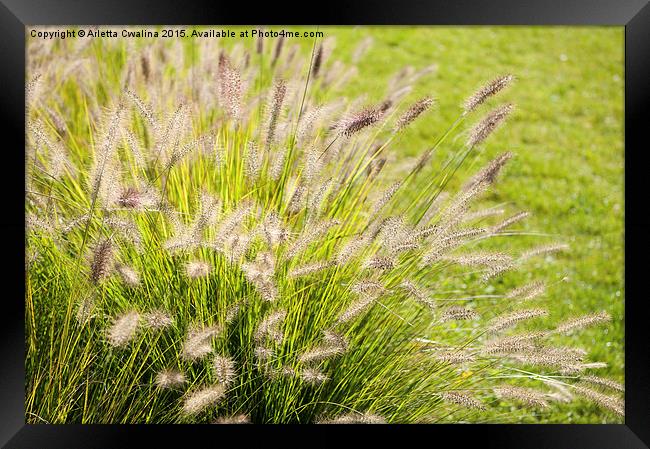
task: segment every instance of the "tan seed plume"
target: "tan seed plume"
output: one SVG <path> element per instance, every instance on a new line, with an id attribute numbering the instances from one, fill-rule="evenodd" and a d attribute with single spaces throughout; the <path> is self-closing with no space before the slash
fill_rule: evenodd
<path id="1" fill-rule="evenodd" d="M 178 370 L 172 369 L 165 369 L 157 374 L 155 378 L 155 384 L 160 388 L 164 389 L 178 387 L 182 386 L 186 381 L 186 377 L 183 373 Z"/>
<path id="2" fill-rule="evenodd" d="M 282 310 L 279 310 L 272 313 L 261 322 L 258 326 L 255 335 L 255 339 L 258 341 L 262 341 L 267 337 L 279 344 L 282 340 L 284 336 L 281 327 L 286 317 L 286 311 Z"/>
<path id="3" fill-rule="evenodd" d="M 520 221 L 528 217 L 531 213 L 524 211 L 516 214 L 508 218 L 489 229 L 491 233 L 497 233 Z"/>
<path id="4" fill-rule="evenodd" d="M 433 105 L 434 101 L 431 97 L 424 97 L 413 104 L 397 121 L 395 127 L 395 131 L 401 131 L 414 121 L 421 115 L 426 111 Z"/>
<path id="5" fill-rule="evenodd" d="M 140 277 L 138 273 L 132 268 L 128 266 L 121 264 L 116 264 L 115 268 L 117 272 L 120 276 L 125 284 L 131 287 L 135 287 L 139 285 L 140 281 Z"/>
<path id="6" fill-rule="evenodd" d="M 511 103 L 497 108 L 492 111 L 471 129 L 467 142 L 467 146 L 471 148 L 480 144 L 500 126 L 512 112 L 515 108 Z"/>
<path id="7" fill-rule="evenodd" d="M 463 351 L 446 351 L 435 354 L 435 358 L 440 361 L 452 364 L 462 364 L 472 362 L 475 360 L 475 355 L 471 353 Z"/>
<path id="8" fill-rule="evenodd" d="M 494 389 L 495 394 L 501 398 L 514 400 L 526 406 L 537 408 L 547 408 L 549 405 L 547 401 L 547 394 L 528 388 L 512 386 L 502 386 Z"/>
<path id="9" fill-rule="evenodd" d="M 189 261 L 185 266 L 186 275 L 191 279 L 197 279 L 201 278 L 206 277 L 210 274 L 211 268 L 210 264 L 206 262 L 200 261 Z"/>
<path id="10" fill-rule="evenodd" d="M 575 391 L 582 396 L 590 400 L 596 404 L 602 407 L 610 410 L 621 417 L 625 417 L 625 405 L 623 400 L 603 394 L 589 388 L 577 385 L 579 386 L 574 386 Z"/>
<path id="11" fill-rule="evenodd" d="M 409 296 L 424 305 L 431 309 L 435 309 L 437 307 L 434 301 L 430 299 L 428 294 L 416 285 L 412 281 L 406 280 L 400 284 L 400 287 L 406 291 Z"/>
<path id="12" fill-rule="evenodd" d="M 336 346 L 325 345 L 321 345 L 314 348 L 305 352 L 299 357 L 299 361 L 302 363 L 319 362 L 337 355 L 339 355 L 344 352 L 344 348 Z"/>
<path id="13" fill-rule="evenodd" d="M 225 390 L 223 386 L 219 385 L 215 385 L 213 386 L 209 386 L 187 394 L 183 402 L 182 411 L 184 415 L 193 416 L 211 407 L 215 407 L 225 396 Z"/>
<path id="14" fill-rule="evenodd" d="M 586 376 L 581 376 L 580 381 L 587 382 L 591 384 L 600 386 L 604 387 L 620 392 L 625 392 L 625 388 L 624 385 L 610 379 L 598 376 L 590 375 L 584 375 Z"/>
<path id="15" fill-rule="evenodd" d="M 98 243 L 94 250 L 93 257 L 91 264 L 91 279 L 94 284 L 99 284 L 109 276 L 112 270 L 113 258 L 114 253 L 112 239 L 104 239 Z"/>
<path id="16" fill-rule="evenodd" d="M 108 341 L 111 346 L 118 347 L 122 347 L 126 345 L 135 338 L 138 328 L 140 318 L 140 314 L 136 311 L 132 310 L 123 314 L 115 319 L 115 320 L 108 330 Z"/>
<path id="17" fill-rule="evenodd" d="M 548 332 L 542 331 L 538 332 L 531 332 L 502 337 L 486 342 L 481 349 L 484 354 L 496 354 L 519 353 L 530 353 L 537 349 L 537 341 L 548 335 Z"/>
<path id="18" fill-rule="evenodd" d="M 212 368 L 214 375 L 220 384 L 227 388 L 233 383 L 236 377 L 236 370 L 235 363 L 233 359 L 229 357 L 219 355 L 215 355 L 212 362 Z"/>
<path id="19" fill-rule="evenodd" d="M 195 361 L 203 358 L 213 351 L 212 344 L 212 340 L 221 332 L 221 328 L 217 326 L 212 326 L 204 327 L 196 326 L 189 329 L 187 336 L 183 343 L 181 353 L 181 358 L 190 361 Z"/>
<path id="20" fill-rule="evenodd" d="M 471 320 L 475 319 L 479 316 L 478 313 L 471 309 L 465 307 L 459 306 L 452 306 L 445 308 L 441 315 L 440 320 L 441 322 L 445 322 L 453 320 Z"/>
<path id="21" fill-rule="evenodd" d="M 241 77 L 239 73 L 232 65 L 229 59 L 222 53 L 219 58 L 218 75 L 219 96 L 231 118 L 236 120 L 240 117 L 241 107 L 242 88 L 241 83 Z"/>
<path id="22" fill-rule="evenodd" d="M 474 110 L 480 105 L 484 103 L 487 99 L 495 95 L 505 88 L 510 85 L 514 78 L 512 75 L 508 74 L 494 79 L 482 87 L 466 100 L 464 107 L 466 113 L 472 112 Z"/>
<path id="23" fill-rule="evenodd" d="M 527 300 L 532 299 L 541 295 L 545 292 L 546 284 L 542 281 L 535 281 L 530 283 L 514 289 L 505 295 L 506 298 L 510 299 Z"/>
<path id="24" fill-rule="evenodd" d="M 338 325 L 349 322 L 350 321 L 362 313 L 366 309 L 374 302 L 375 298 L 374 296 L 363 294 L 361 298 L 349 305 L 347 309 L 341 313 L 337 319 L 335 324 Z"/>
<path id="25" fill-rule="evenodd" d="M 315 424 L 386 424 L 386 419 L 376 414 L 368 413 L 364 413 L 352 412 L 334 418 L 328 419 L 319 419 Z"/>
<path id="26" fill-rule="evenodd" d="M 159 330 L 168 328 L 174 325 L 174 320 L 172 316 L 168 313 L 160 310 L 155 310 L 150 312 L 143 314 L 142 318 L 145 326 L 150 329 L 155 330 Z"/>
<path id="27" fill-rule="evenodd" d="M 340 135 L 347 137 L 349 137 L 372 125 L 373 125 L 379 121 L 383 115 L 381 108 L 366 108 L 341 120 L 338 125 Z"/>
<path id="28" fill-rule="evenodd" d="M 440 397 L 445 401 L 470 409 L 485 410 L 486 408 L 482 403 L 477 400 L 468 393 L 464 392 L 459 392 L 452 391 L 448 392 L 439 393 Z"/>
<path id="29" fill-rule="evenodd" d="M 296 278 L 319 272 L 328 268 L 332 266 L 332 262 L 316 262 L 304 265 L 294 268 L 289 272 L 288 276 L 292 278 Z"/>
<path id="30" fill-rule="evenodd" d="M 278 121 L 287 90 L 286 84 L 284 80 L 278 80 L 275 84 L 272 101 L 269 112 L 269 124 L 267 134 L 267 148 L 274 143 L 276 135 L 276 129 Z"/>
<path id="31" fill-rule="evenodd" d="M 227 417 L 222 417 L 217 419 L 213 424 L 249 424 L 251 423 L 250 419 L 247 415 L 243 414 L 238 414 L 240 415 L 235 415 Z"/>
<path id="32" fill-rule="evenodd" d="M 470 191 L 478 186 L 485 186 L 493 184 L 502 170 L 506 163 L 512 159 L 513 155 L 511 152 L 506 152 L 499 155 L 491 161 L 471 178 L 464 186 L 464 191 Z"/>
<path id="33" fill-rule="evenodd" d="M 306 368 L 299 374 L 302 380 L 309 384 L 315 385 L 320 384 L 330 379 L 329 377 L 316 368 Z"/>
<path id="34" fill-rule="evenodd" d="M 523 261 L 539 255 L 543 255 L 560 251 L 564 251 L 569 249 L 569 246 L 565 244 L 552 244 L 550 245 L 545 245 L 538 247 L 532 249 L 525 252 L 520 256 L 520 260 Z"/>
<path id="35" fill-rule="evenodd" d="M 598 313 L 585 315 L 567 320 L 558 325 L 555 332 L 565 334 L 575 330 L 581 329 L 595 325 L 610 321 L 612 317 L 606 312 L 603 311 Z"/>
<path id="36" fill-rule="evenodd" d="M 489 332 L 497 332 L 507 328 L 513 326 L 522 321 L 542 316 L 548 315 L 547 311 L 543 309 L 526 309 L 499 316 L 492 320 L 492 321 L 488 328 Z"/>

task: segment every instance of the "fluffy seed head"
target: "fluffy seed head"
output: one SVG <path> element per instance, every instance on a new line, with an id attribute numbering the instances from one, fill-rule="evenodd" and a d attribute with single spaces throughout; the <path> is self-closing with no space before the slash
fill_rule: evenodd
<path id="1" fill-rule="evenodd" d="M 191 261 L 186 264 L 185 268 L 186 274 L 190 279 L 196 279 L 208 276 L 211 270 L 211 266 L 207 262 L 199 261 Z"/>
<path id="2" fill-rule="evenodd" d="M 236 375 L 235 363 L 232 358 L 219 355 L 215 355 L 213 359 L 212 366 L 213 372 L 218 382 L 226 388 L 230 386 L 235 379 Z"/>
<path id="3" fill-rule="evenodd" d="M 246 218 L 250 215 L 253 209 L 253 203 L 248 201 L 243 201 L 237 205 L 237 207 L 232 211 L 224 216 L 220 223 L 217 231 L 218 241 L 223 243 L 233 236 L 233 233 L 237 227 L 243 223 Z"/>
<path id="4" fill-rule="evenodd" d="M 580 329 L 610 321 L 611 317 L 608 313 L 603 311 L 598 313 L 586 315 L 570 319 L 562 323 L 554 330 L 558 333 L 568 333 L 574 330 Z"/>
<path id="5" fill-rule="evenodd" d="M 585 375 L 580 378 L 581 381 L 608 388 L 616 391 L 623 392 L 625 391 L 625 386 L 613 380 L 602 377 L 591 375 Z"/>
<path id="6" fill-rule="evenodd" d="M 473 310 L 465 307 L 459 306 L 451 306 L 446 308 L 442 313 L 440 319 L 443 322 L 454 320 L 472 320 L 477 318 L 478 314 Z"/>
<path id="7" fill-rule="evenodd" d="M 290 197 L 287 209 L 291 213 L 298 213 L 303 209 L 305 196 L 307 189 L 303 183 L 299 183 L 295 188 L 291 196 Z"/>
<path id="8" fill-rule="evenodd" d="M 116 318 L 112 325 L 108 330 L 108 341 L 111 346 L 118 347 L 126 346 L 136 335 L 140 318 L 140 314 L 136 311 L 131 310 Z"/>
<path id="9" fill-rule="evenodd" d="M 266 218 L 263 224 L 263 228 L 264 236 L 269 246 L 272 247 L 283 242 L 287 240 L 288 236 L 288 232 L 282 225 L 278 216 L 276 212 L 271 212 Z"/>
<path id="10" fill-rule="evenodd" d="M 400 187 L 401 183 L 397 182 L 390 186 L 382 195 L 377 201 L 374 205 L 373 210 L 371 217 L 372 217 L 370 221 L 378 214 L 391 199 Z"/>
<path id="11" fill-rule="evenodd" d="M 367 413 L 362 413 L 353 412 L 330 419 L 322 419 L 317 421 L 317 424 L 385 424 L 386 422 L 385 418 L 375 414 Z"/>
<path id="12" fill-rule="evenodd" d="M 337 319 L 336 323 L 337 325 L 345 323 L 350 321 L 361 313 L 372 304 L 376 297 L 366 294 L 362 294 L 360 299 L 352 303 L 346 310 L 341 313 Z"/>
<path id="13" fill-rule="evenodd" d="M 243 414 L 238 414 L 240 415 L 235 415 L 227 417 L 222 417 L 217 419 L 213 424 L 249 424 L 251 423 L 250 419 L 247 415 Z"/>
<path id="14" fill-rule="evenodd" d="M 206 356 L 212 352 L 212 339 L 222 331 L 218 326 L 199 327 L 197 326 L 189 330 L 186 338 L 182 345 L 181 356 L 184 360 L 195 361 L 200 359 Z"/>
<path id="15" fill-rule="evenodd" d="M 93 253 L 93 258 L 91 264 L 91 279 L 94 284 L 99 284 L 109 276 L 112 269 L 114 251 L 113 250 L 113 244 L 111 239 L 104 239 L 97 244 Z"/>
<path id="16" fill-rule="evenodd" d="M 307 383 L 314 385 L 322 383 L 330 379 L 327 376 L 319 370 L 315 368 L 305 368 L 300 375 L 301 379 Z"/>
<path id="17" fill-rule="evenodd" d="M 512 216 L 492 227 L 490 230 L 491 233 L 497 233 L 518 222 L 524 219 L 530 215 L 530 212 L 523 211 Z"/>
<path id="18" fill-rule="evenodd" d="M 210 407 L 214 407 L 225 395 L 225 388 L 221 385 L 214 385 L 186 394 L 182 408 L 183 414 L 190 416 L 195 415 Z"/>
<path id="19" fill-rule="evenodd" d="M 435 358 L 440 361 L 452 364 L 460 364 L 467 363 L 471 362 L 475 360 L 475 356 L 469 352 L 461 351 L 445 351 L 436 354 Z"/>
<path id="20" fill-rule="evenodd" d="M 543 408 L 548 408 L 547 396 L 546 394 L 529 388 L 510 386 L 502 386 L 494 389 L 495 394 L 499 397 L 506 399 L 511 399 L 530 407 Z"/>
<path id="21" fill-rule="evenodd" d="M 170 327 L 174 325 L 174 320 L 170 314 L 166 312 L 158 310 L 157 310 L 143 314 L 142 318 L 146 327 L 155 330 L 165 329 Z"/>
<path id="22" fill-rule="evenodd" d="M 603 394 L 589 388 L 577 385 L 578 386 L 574 386 L 575 391 L 582 396 L 590 400 L 600 406 L 610 410 L 621 417 L 625 417 L 625 405 L 623 400 Z"/>
<path id="23" fill-rule="evenodd" d="M 305 352 L 299 357 L 299 361 L 302 363 L 318 362 L 340 354 L 343 352 L 343 348 L 336 346 L 322 345 L 314 348 Z"/>
<path id="24" fill-rule="evenodd" d="M 240 115 L 240 109 L 242 93 L 241 78 L 240 74 L 232 65 L 229 59 L 224 54 L 220 54 L 218 70 L 219 91 L 219 95 L 227 110 L 231 118 L 237 120 Z"/>
<path id="25" fill-rule="evenodd" d="M 535 281 L 530 283 L 514 289 L 505 295 L 506 298 L 511 299 L 527 300 L 532 299 L 544 293 L 546 288 L 546 284 L 542 281 Z"/>
<path id="26" fill-rule="evenodd" d="M 368 269 L 382 271 L 392 270 L 395 266 L 395 258 L 391 257 L 374 256 L 366 260 L 363 264 L 363 268 Z"/>
<path id="27" fill-rule="evenodd" d="M 586 354 L 584 350 L 577 348 L 557 347 L 559 348 L 547 347 L 540 347 L 532 350 L 513 354 L 508 354 L 507 357 L 518 362 L 529 365 L 549 367 L 558 369 L 562 373 L 567 375 L 572 374 L 577 374 L 586 369 L 587 369 L 582 362 Z"/>
<path id="28" fill-rule="evenodd" d="M 172 369 L 167 369 L 158 373 L 155 378 L 155 384 L 160 388 L 171 388 L 178 387 L 182 385 L 186 382 L 186 378 L 184 374 L 178 370 Z"/>
<path id="29" fill-rule="evenodd" d="M 75 317 L 78 323 L 82 325 L 86 324 L 94 315 L 95 305 L 94 295 L 90 295 L 84 297 L 77 306 Z"/>
<path id="30" fill-rule="evenodd" d="M 487 271 L 483 275 L 481 279 L 484 283 L 495 277 L 513 268 L 515 264 L 511 263 L 502 263 L 504 264 L 499 264 L 489 267 Z"/>
<path id="31" fill-rule="evenodd" d="M 463 222 L 468 222 L 497 215 L 501 215 L 505 212 L 504 209 L 496 208 L 487 208 L 489 209 L 484 209 L 466 213 L 463 218 Z"/>
<path id="32" fill-rule="evenodd" d="M 494 319 L 488 329 L 492 332 L 496 332 L 505 329 L 525 320 L 548 315 L 547 311 L 543 309 L 528 309 L 516 311 L 505 315 L 498 316 Z"/>
<path id="33" fill-rule="evenodd" d="M 502 337 L 486 342 L 481 350 L 485 354 L 500 354 L 530 352 L 534 351 L 536 348 L 536 341 L 548 335 L 548 332 L 540 331 L 542 332 L 532 332 L 508 336 Z"/>
<path id="34" fill-rule="evenodd" d="M 267 362 L 271 360 L 274 354 L 273 350 L 265 346 L 256 346 L 254 350 L 254 352 L 256 359 L 260 362 Z"/>
<path id="35" fill-rule="evenodd" d="M 370 279 L 364 279 L 366 280 L 361 280 L 351 285 L 350 291 L 354 293 L 376 297 L 384 293 L 386 289 L 381 283 Z"/>
<path id="36" fill-rule="evenodd" d="M 581 372 L 582 370 L 591 369 L 603 369 L 608 367 L 607 363 L 601 362 L 592 362 L 590 363 L 583 363 L 579 366 L 581 366 Z"/>
<path id="37" fill-rule="evenodd" d="M 469 254 L 446 258 L 446 259 L 465 266 L 485 266 L 500 265 L 505 263 L 509 263 L 512 261 L 512 257 L 503 253 L 493 253 L 481 252 L 479 253 Z"/>
<path id="38" fill-rule="evenodd" d="M 434 101 L 431 97 L 424 97 L 412 105 L 397 121 L 395 126 L 395 130 L 399 131 L 403 129 L 415 120 L 428 109 L 433 105 Z"/>
<path id="39" fill-rule="evenodd" d="M 323 333 L 323 341 L 330 346 L 341 348 L 344 352 L 348 347 L 348 341 L 341 335 L 335 332 L 326 329 Z"/>
<path id="40" fill-rule="evenodd" d="M 338 125 L 340 134 L 346 137 L 349 137 L 378 122 L 383 115 L 383 111 L 379 108 L 366 108 L 341 120 Z"/>
<path id="41" fill-rule="evenodd" d="M 274 143 L 276 129 L 282 106 L 286 93 L 287 88 L 284 80 L 278 80 L 275 85 L 274 89 L 272 102 L 270 106 L 269 115 L 269 124 L 267 136 L 267 147 L 273 143 Z"/>
<path id="42" fill-rule="evenodd" d="M 360 252 L 369 245 L 371 240 L 367 237 L 356 238 L 351 240 L 344 245 L 342 247 L 338 252 L 335 259 L 337 264 L 342 265 L 348 262 L 353 258 Z"/>
<path id="43" fill-rule="evenodd" d="M 464 187 L 464 190 L 469 191 L 473 188 L 481 185 L 485 186 L 493 184 L 499 174 L 507 162 L 512 158 L 513 154 L 510 152 L 506 152 L 501 154 L 492 160 L 475 175 L 471 179 Z"/>
<path id="44" fill-rule="evenodd" d="M 285 162 L 289 152 L 289 147 L 285 147 L 280 151 L 274 152 L 275 156 L 270 172 L 271 179 L 275 181 L 279 180 L 283 173 L 284 172 Z"/>
<path id="45" fill-rule="evenodd" d="M 280 310 L 272 313 L 259 324 L 255 334 L 255 339 L 258 341 L 262 341 L 267 337 L 279 344 L 282 340 L 284 335 L 280 328 L 286 316 L 286 311 Z"/>
<path id="46" fill-rule="evenodd" d="M 256 180 L 259 174 L 260 168 L 261 168 L 257 146 L 253 140 L 248 143 L 245 163 L 246 161 L 245 172 L 246 176 L 252 180 Z"/>
<path id="47" fill-rule="evenodd" d="M 514 105 L 509 104 L 501 106 L 490 112 L 487 116 L 474 126 L 474 127 L 470 132 L 467 142 L 467 147 L 473 147 L 480 144 L 487 139 L 487 137 L 501 125 L 514 109 Z"/>
<path id="48" fill-rule="evenodd" d="M 401 288 L 405 290 L 408 295 L 415 300 L 431 309 L 435 309 L 437 307 L 434 301 L 430 299 L 428 294 L 417 286 L 411 281 L 405 279 L 400 285 Z"/>
<path id="49" fill-rule="evenodd" d="M 323 53 L 324 51 L 322 43 L 320 43 L 313 58 L 312 65 L 312 75 L 315 79 L 316 78 L 320 72 L 321 66 L 322 68 L 323 58 Z"/>
<path id="50" fill-rule="evenodd" d="M 552 244 L 550 245 L 545 245 L 538 247 L 532 249 L 525 252 L 520 256 L 520 260 L 524 261 L 530 258 L 540 255 L 552 253 L 560 251 L 568 250 L 569 246 L 565 244 Z"/>
<path id="51" fill-rule="evenodd" d="M 284 36 L 280 36 L 276 43 L 276 44 L 273 55 L 272 64 L 274 66 L 281 53 L 285 40 Z"/>
<path id="52" fill-rule="evenodd" d="M 139 274 L 132 268 L 122 264 L 117 264 L 115 268 L 117 272 L 120 276 L 124 283 L 131 287 L 135 287 L 139 285 L 140 279 Z"/>
<path id="53" fill-rule="evenodd" d="M 321 221 L 305 229 L 289 248 L 286 255 L 287 259 L 291 259 L 303 251 L 308 246 L 312 243 L 319 237 L 325 234 L 331 228 L 340 222 L 333 220 Z"/>
<path id="54" fill-rule="evenodd" d="M 480 105 L 485 102 L 488 98 L 493 96 L 508 86 L 514 79 L 513 75 L 507 74 L 507 75 L 496 78 L 481 88 L 466 100 L 464 107 L 466 112 L 468 113 L 476 109 Z"/>
<path id="55" fill-rule="evenodd" d="M 469 393 L 451 391 L 447 392 L 439 393 L 440 397 L 445 401 L 467 408 L 472 409 L 485 410 L 485 406 L 480 402 L 471 396 Z"/>
<path id="56" fill-rule="evenodd" d="M 152 127 L 154 131 L 158 132 L 158 122 L 155 117 L 153 110 L 150 105 L 137 95 L 137 94 L 130 90 L 126 89 L 124 92 L 125 96 L 134 104 L 142 116 L 148 123 Z"/>
<path id="57" fill-rule="evenodd" d="M 322 270 L 326 269 L 332 265 L 331 263 L 326 261 L 327 262 L 317 262 L 304 265 L 294 268 L 288 273 L 289 277 L 295 278 L 318 272 L 322 271 Z"/>

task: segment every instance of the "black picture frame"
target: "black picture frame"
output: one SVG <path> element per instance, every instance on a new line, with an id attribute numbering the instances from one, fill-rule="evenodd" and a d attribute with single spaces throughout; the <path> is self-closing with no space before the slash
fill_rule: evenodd
<path id="1" fill-rule="evenodd" d="M 287 437 L 288 433 L 300 433 L 304 444 L 337 444 L 342 432 L 360 431 L 381 438 L 401 437 L 414 442 L 416 436 L 436 445 L 446 440 L 457 446 L 468 444 L 502 448 L 646 448 L 650 446 L 650 351 L 644 303 L 647 299 L 647 284 L 644 279 L 650 246 L 650 220 L 647 213 L 645 175 L 648 165 L 648 108 L 650 102 L 650 6 L 647 0 L 556 0 L 425 1 L 411 0 L 349 3 L 336 1 L 319 4 L 303 3 L 289 7 L 273 3 L 238 4 L 213 1 L 183 2 L 140 0 L 121 2 L 98 0 L 27 0 L 2 0 L 0 7 L 2 67 L 0 71 L 0 111 L 5 132 L 2 141 L 2 160 L 6 169 L 0 177 L 4 201 L 0 218 L 5 264 L 3 275 L 0 351 L 0 443 L 12 448 L 69 448 L 126 447 L 157 442 L 171 442 L 179 436 L 186 442 L 207 438 L 213 445 L 239 434 L 247 446 Z M 317 21 L 322 24 L 343 25 L 361 24 L 412 25 L 616 25 L 625 27 L 625 319 L 625 406 L 626 410 L 625 425 L 464 425 L 405 426 L 304 426 L 300 428 L 279 426 L 172 426 L 26 425 L 24 414 L 24 273 L 21 258 L 24 254 L 24 196 L 16 186 L 23 182 L 25 51 L 25 27 L 32 25 L 113 24 L 309 24 Z"/>

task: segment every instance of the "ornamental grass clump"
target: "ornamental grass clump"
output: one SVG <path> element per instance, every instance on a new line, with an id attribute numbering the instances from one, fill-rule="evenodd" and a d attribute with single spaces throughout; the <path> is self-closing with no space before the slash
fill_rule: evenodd
<path id="1" fill-rule="evenodd" d="M 263 38 L 251 46 L 220 47 L 216 41 L 200 41 L 192 50 L 163 40 L 149 41 L 141 48 L 127 48 L 113 40 L 61 42 L 61 59 L 51 57 L 48 41 L 29 44 L 27 159 L 27 269 L 27 419 L 51 422 L 136 423 L 382 423 L 496 421 L 503 406 L 535 409 L 542 415 L 557 406 L 555 386 L 600 405 L 604 413 L 623 415 L 622 385 L 589 372 L 603 366 L 584 349 L 572 347 L 572 335 L 583 327 L 602 324 L 610 317 L 604 312 L 555 323 L 533 302 L 548 290 L 542 278 L 510 290 L 497 283 L 495 295 L 457 294 L 453 287 L 459 279 L 478 290 L 517 269 L 529 270 L 528 260 L 567 249 L 565 244 L 547 242 L 516 255 L 498 237 L 528 216 L 526 211 L 498 220 L 504 209 L 476 207 L 504 173 L 513 154 L 504 150 L 482 169 L 464 170 L 515 109 L 508 103 L 485 113 L 480 108 L 514 79 L 509 75 L 494 80 L 469 98 L 448 130 L 430 130 L 432 145 L 393 180 L 385 169 L 411 127 L 436 112 L 433 97 L 408 98 L 412 84 L 433 69 L 405 70 L 392 80 L 382 102 L 370 105 L 337 97 L 338 82 L 356 73 L 335 59 L 329 41 L 319 42 L 308 55 L 280 40 L 268 46 Z M 101 53 L 112 69 L 107 73 L 82 60 Z M 451 144 L 446 136 L 457 134 L 474 114 L 464 144 Z M 449 179 L 468 176 L 460 188 L 449 188 Z M 433 164 L 433 156 L 445 152 L 445 165 Z M 493 240 L 501 244 L 498 249 L 484 244 Z"/>

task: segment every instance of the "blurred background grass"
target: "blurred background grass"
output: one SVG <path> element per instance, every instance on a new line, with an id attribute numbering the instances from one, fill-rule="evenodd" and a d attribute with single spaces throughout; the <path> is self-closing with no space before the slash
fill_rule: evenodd
<path id="1" fill-rule="evenodd" d="M 570 245 L 571 251 L 551 256 L 555 261 L 541 259 L 530 266 L 530 271 L 508 276 L 503 282 L 516 284 L 528 277 L 553 281 L 568 277 L 566 281 L 552 285 L 543 304 L 548 307 L 552 321 L 565 316 L 607 309 L 614 321 L 608 329 L 588 329 L 575 336 L 578 345 L 588 349 L 594 361 L 606 361 L 610 367 L 598 373 L 623 381 L 624 359 L 624 220 L 623 216 L 624 142 L 623 114 L 624 100 L 624 31 L 622 27 L 378 27 L 332 28 L 324 27 L 325 37 L 336 37 L 336 55 L 345 61 L 361 39 L 370 35 L 375 43 L 358 65 L 359 75 L 346 87 L 352 97 L 360 91 L 369 93 L 370 100 L 381 100 L 386 80 L 406 64 L 419 69 L 435 63 L 438 69 L 417 84 L 411 98 L 429 94 L 438 100 L 436 109 L 422 120 L 393 149 L 397 159 L 416 156 L 431 143 L 431 132 L 442 132 L 458 115 L 464 98 L 487 80 L 504 73 L 513 73 L 519 80 L 498 98 L 498 104 L 509 100 L 518 106 L 510 122 L 488 139 L 476 164 L 506 150 L 514 151 L 515 157 L 488 199 L 495 203 L 510 203 L 508 208 L 529 210 L 532 215 L 518 228 L 552 234 L 548 237 L 509 237 L 513 251 L 536 243 L 562 241 Z M 581 406 L 562 407 L 552 421 L 575 422 L 597 422 L 601 413 L 584 401 Z M 457 186 L 462 175 L 452 180 L 451 186 Z M 445 154 L 440 153 L 437 162 L 443 162 Z"/>

